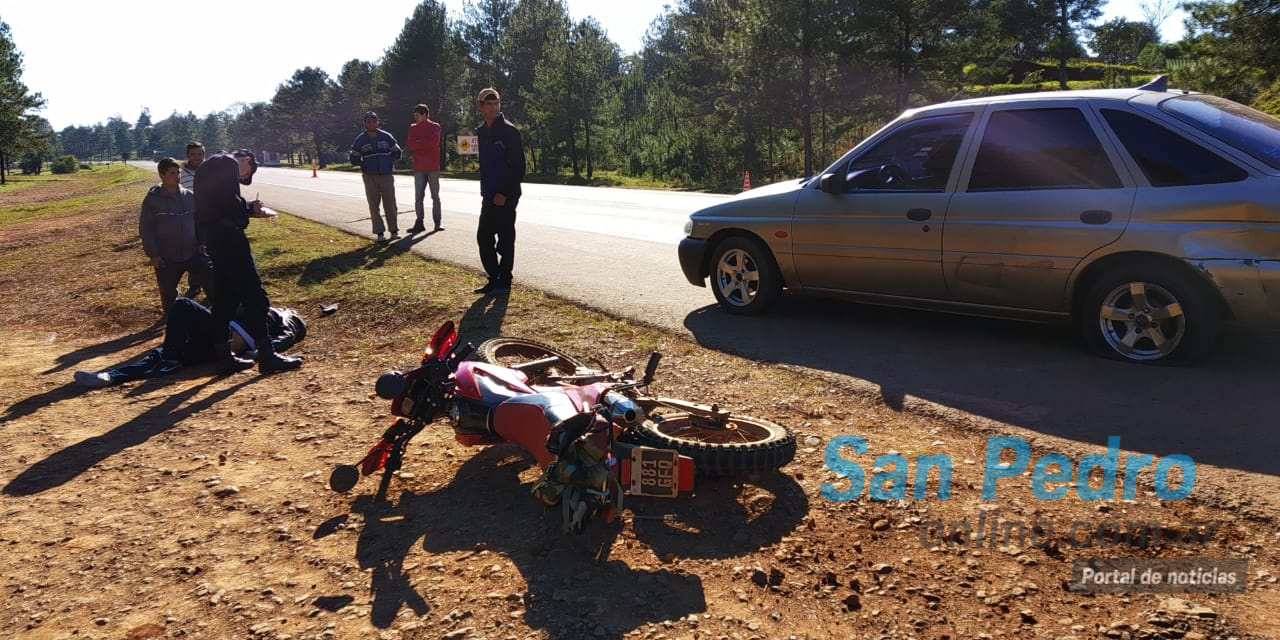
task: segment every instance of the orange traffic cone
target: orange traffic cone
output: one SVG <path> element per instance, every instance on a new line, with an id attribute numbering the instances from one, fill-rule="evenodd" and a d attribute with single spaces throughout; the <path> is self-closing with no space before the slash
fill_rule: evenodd
<path id="1" fill-rule="evenodd" d="M 745 170 L 744 173 L 743 192 L 751 189 L 750 181 L 750 177 L 749 170 Z"/>
<path id="2" fill-rule="evenodd" d="M 317 163 L 315 159 L 313 159 L 313 176 L 311 177 L 315 178 L 318 177 L 317 172 Z"/>

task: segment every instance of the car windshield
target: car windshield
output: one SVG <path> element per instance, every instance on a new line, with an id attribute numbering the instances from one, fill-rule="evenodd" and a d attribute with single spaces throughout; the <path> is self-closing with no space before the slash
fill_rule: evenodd
<path id="1" fill-rule="evenodd" d="M 1160 108 L 1194 127 L 1246 153 L 1276 169 L 1280 169 L 1280 120 L 1257 110 L 1226 99 L 1207 95 L 1181 96 L 1161 103 Z"/>

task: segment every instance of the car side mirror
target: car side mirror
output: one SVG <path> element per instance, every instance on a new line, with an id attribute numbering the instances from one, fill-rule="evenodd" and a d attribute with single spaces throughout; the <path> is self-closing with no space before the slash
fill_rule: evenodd
<path id="1" fill-rule="evenodd" d="M 833 194 L 844 193 L 846 186 L 846 181 L 843 173 L 826 173 L 821 176 L 820 181 L 820 187 L 823 192 Z"/>

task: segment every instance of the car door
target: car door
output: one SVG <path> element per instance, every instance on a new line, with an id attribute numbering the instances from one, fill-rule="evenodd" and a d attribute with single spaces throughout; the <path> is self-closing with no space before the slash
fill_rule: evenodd
<path id="1" fill-rule="evenodd" d="M 963 111 L 924 116 L 907 121 L 881 135 L 871 146 L 836 164 L 832 171 L 844 186 L 832 194 L 817 187 L 803 190 L 797 198 L 792 229 L 793 259 L 800 282 L 804 289 L 929 298 L 941 297 L 946 293 L 941 271 L 941 224 L 950 197 L 955 159 L 967 132 L 976 118 L 976 108 Z"/>
<path id="2" fill-rule="evenodd" d="M 1065 310 L 1065 286 L 1074 267 L 1089 253 L 1117 239 L 1127 225 L 1137 190 L 1108 137 L 1099 135 L 1099 120 L 1084 100 L 998 103 L 984 113 L 956 193 L 946 213 L 942 258 L 945 282 L 952 299 L 968 303 L 1055 312 Z"/>

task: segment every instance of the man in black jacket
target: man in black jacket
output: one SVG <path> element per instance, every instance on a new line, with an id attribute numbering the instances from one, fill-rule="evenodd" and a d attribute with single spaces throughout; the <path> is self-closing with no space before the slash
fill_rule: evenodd
<path id="1" fill-rule="evenodd" d="M 215 362 L 215 344 L 221 339 L 222 333 L 209 309 L 186 297 L 175 299 L 168 316 L 164 341 L 161 347 L 153 349 L 134 361 L 97 372 L 79 371 L 74 372 L 74 380 L 83 386 L 104 387 L 132 380 L 170 374 L 184 366 Z M 269 310 L 266 323 L 271 345 L 274 351 L 284 351 L 304 338 L 307 327 L 302 318 L 292 309 L 274 307 Z M 250 356 L 262 349 L 241 325 L 247 319 L 243 313 L 230 323 L 233 353 Z"/>
<path id="2" fill-rule="evenodd" d="M 489 282 L 473 291 L 482 294 L 503 294 L 508 292 L 511 284 L 514 255 L 516 208 L 522 192 L 521 183 L 525 174 L 525 160 L 520 133 L 502 114 L 500 96 L 496 89 L 486 87 L 478 93 L 477 104 L 485 122 L 474 130 L 477 134 L 482 204 L 477 233 L 480 258 Z"/>
<path id="3" fill-rule="evenodd" d="M 242 149 L 231 154 L 217 154 L 205 160 L 197 170 L 194 182 L 197 225 L 204 235 L 213 266 L 215 293 L 213 317 L 221 335 L 214 345 L 217 366 L 220 373 L 231 373 L 253 367 L 253 361 L 240 358 L 233 353 L 229 324 L 242 307 L 245 314 L 245 329 L 261 346 L 256 355 L 260 373 L 268 374 L 295 369 L 302 364 L 301 358 L 278 355 L 267 338 L 266 319 L 270 304 L 244 231 L 251 217 L 268 218 L 273 214 L 264 211 L 261 200 L 247 201 L 240 195 L 240 185 L 250 185 L 257 168 L 256 158 L 249 150 Z"/>

